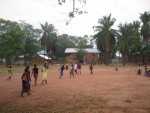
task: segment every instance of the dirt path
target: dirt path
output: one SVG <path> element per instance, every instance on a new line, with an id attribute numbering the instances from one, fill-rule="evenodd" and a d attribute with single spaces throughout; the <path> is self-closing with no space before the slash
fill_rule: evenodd
<path id="1" fill-rule="evenodd" d="M 118 72 L 115 71 L 113 67 L 97 66 L 95 68 L 94 75 L 90 75 L 87 66 L 83 66 L 82 75 L 78 75 L 75 79 L 70 80 L 68 72 L 65 72 L 64 79 L 58 79 L 58 68 L 55 66 L 49 69 L 48 85 L 43 86 L 39 83 L 41 83 L 41 79 L 39 77 L 38 86 L 36 87 L 32 86 L 32 95 L 23 97 L 23 98 L 20 97 L 21 83 L 19 74 L 10 81 L 6 80 L 6 76 L 0 76 L 0 113 L 150 113 L 150 78 L 145 77 L 136 75 L 135 68 L 133 67 L 124 68 L 120 68 Z"/>

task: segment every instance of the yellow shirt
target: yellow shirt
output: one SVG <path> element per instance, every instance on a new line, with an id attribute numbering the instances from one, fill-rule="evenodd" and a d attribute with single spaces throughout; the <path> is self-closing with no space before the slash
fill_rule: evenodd
<path id="1" fill-rule="evenodd" d="M 44 67 L 43 66 L 42 73 L 42 80 L 47 80 L 48 70 L 49 69 L 47 69 Z"/>

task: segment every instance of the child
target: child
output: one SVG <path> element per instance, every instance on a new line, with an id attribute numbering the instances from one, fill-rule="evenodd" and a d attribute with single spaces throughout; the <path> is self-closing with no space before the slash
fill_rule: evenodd
<path id="1" fill-rule="evenodd" d="M 21 78 L 22 80 L 22 88 L 21 95 L 22 97 L 24 93 L 28 93 L 26 94 L 30 95 L 30 84 L 31 80 L 30 75 L 29 67 L 28 65 L 25 69 L 23 74 Z"/>
<path id="2" fill-rule="evenodd" d="M 59 78 L 61 79 L 63 75 L 63 72 L 65 68 L 64 63 L 60 68 L 60 77 Z"/>
<path id="3" fill-rule="evenodd" d="M 66 71 L 68 70 L 68 65 L 67 63 L 65 67 Z"/>
<path id="4" fill-rule="evenodd" d="M 77 75 L 77 64 L 74 65 L 74 70 Z"/>
<path id="5" fill-rule="evenodd" d="M 140 75 L 141 75 L 141 67 L 140 63 L 138 69 L 137 74 Z"/>
<path id="6" fill-rule="evenodd" d="M 42 69 L 42 85 L 47 84 L 47 77 L 48 71 L 47 64 L 45 63 Z"/>
<path id="7" fill-rule="evenodd" d="M 8 76 L 9 74 L 8 80 L 12 80 L 11 79 L 13 75 L 12 66 L 10 65 L 6 66 L 8 67 Z"/>
<path id="8" fill-rule="evenodd" d="M 79 62 L 77 65 L 78 72 L 81 76 L 81 64 Z"/>
<path id="9" fill-rule="evenodd" d="M 37 85 L 38 73 L 38 66 L 37 68 L 36 64 L 34 64 L 34 68 L 32 70 L 32 74 L 34 78 L 34 85 L 36 86 Z"/>
<path id="10" fill-rule="evenodd" d="M 90 69 L 90 73 L 93 74 L 93 64 L 90 64 L 89 69 Z"/>
<path id="11" fill-rule="evenodd" d="M 74 79 L 74 66 L 75 65 L 71 64 L 70 73 L 70 80 L 73 76 Z"/>

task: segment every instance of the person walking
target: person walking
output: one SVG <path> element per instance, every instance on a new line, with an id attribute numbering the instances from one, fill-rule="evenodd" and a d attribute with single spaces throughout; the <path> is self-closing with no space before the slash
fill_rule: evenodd
<path id="1" fill-rule="evenodd" d="M 77 65 L 78 74 L 82 75 L 81 74 L 81 64 L 79 62 Z"/>
<path id="2" fill-rule="evenodd" d="M 91 63 L 89 67 L 91 75 L 92 73 L 93 75 L 93 64 Z"/>
<path id="3" fill-rule="evenodd" d="M 42 85 L 47 84 L 47 80 L 48 68 L 46 63 L 44 63 L 44 66 L 42 68 Z"/>
<path id="4" fill-rule="evenodd" d="M 11 80 L 13 75 L 12 65 L 9 65 L 7 66 L 8 70 L 8 76 L 9 74 L 8 80 Z"/>
<path id="5" fill-rule="evenodd" d="M 24 71 L 24 72 L 21 77 L 22 83 L 22 88 L 21 95 L 22 97 L 24 93 L 28 93 L 26 94 L 30 95 L 31 87 L 30 88 L 31 80 L 30 73 L 29 66 L 27 66 Z"/>
<path id="6" fill-rule="evenodd" d="M 60 74 L 59 78 L 61 79 L 62 78 L 65 67 L 64 65 L 65 64 L 61 65 L 60 70 Z"/>
<path id="7" fill-rule="evenodd" d="M 36 64 L 34 64 L 34 66 L 32 70 L 32 74 L 34 78 L 34 84 L 36 87 L 37 83 L 38 75 L 38 70 L 39 70 Z"/>
<path id="8" fill-rule="evenodd" d="M 75 74 L 79 73 L 77 71 L 77 64 L 74 64 L 74 68 Z"/>
<path id="9" fill-rule="evenodd" d="M 73 76 L 74 79 L 74 66 L 75 65 L 71 64 L 70 73 L 70 80 Z"/>

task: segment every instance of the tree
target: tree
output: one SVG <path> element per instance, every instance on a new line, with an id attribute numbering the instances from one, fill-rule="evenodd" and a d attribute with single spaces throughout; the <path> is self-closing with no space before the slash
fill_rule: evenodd
<path id="1" fill-rule="evenodd" d="M 140 15 L 140 20 L 141 18 L 142 24 L 141 33 L 143 37 L 143 39 L 146 43 L 150 42 L 150 12 L 144 12 L 144 13 Z"/>
<path id="2" fill-rule="evenodd" d="M 79 61 L 79 62 L 83 62 L 83 59 L 85 55 L 85 51 L 83 49 L 79 49 L 77 53 L 77 57 Z"/>
<path id="3" fill-rule="evenodd" d="M 105 16 L 102 18 L 98 20 L 98 24 L 100 25 L 96 26 L 96 31 L 98 32 L 94 35 L 94 39 L 96 39 L 96 43 L 97 47 L 102 53 L 104 57 L 103 56 L 104 60 L 104 63 L 107 64 L 109 63 L 113 55 L 113 49 L 115 45 L 115 37 L 117 33 L 116 30 L 112 29 L 112 27 L 114 24 L 116 20 L 116 19 L 111 17 L 111 13 L 109 16 Z"/>
<path id="4" fill-rule="evenodd" d="M 141 43 L 140 28 L 140 22 L 136 21 L 135 21 L 131 23 L 120 24 L 119 27 L 119 33 L 120 35 L 118 37 L 118 49 L 121 53 L 123 58 L 123 64 L 125 65 L 129 58 L 129 57 L 133 57 L 134 55 L 135 59 L 137 55 L 140 55 L 141 51 Z"/>
<path id="5" fill-rule="evenodd" d="M 140 15 L 140 20 L 141 18 L 142 24 L 141 33 L 143 37 L 142 50 L 143 61 L 144 65 L 147 61 L 145 61 L 145 57 L 150 58 L 150 12 L 144 12 L 144 13 Z"/>
<path id="6" fill-rule="evenodd" d="M 57 36 L 55 27 L 51 24 L 49 24 L 46 22 L 43 26 L 41 23 L 42 31 L 43 29 L 43 34 L 41 40 L 41 44 L 43 48 L 46 48 L 44 49 L 48 52 L 49 56 L 54 57 L 55 57 L 56 47 Z"/>
<path id="7" fill-rule="evenodd" d="M 23 38 L 23 42 L 24 48 L 22 52 L 22 53 L 24 56 L 25 64 L 26 64 L 30 63 L 33 56 L 35 56 L 40 49 L 40 43 L 38 41 L 40 36 L 41 30 L 39 29 L 34 29 L 33 26 L 24 22 L 23 21 L 20 25 L 20 26 L 22 29 L 24 33 Z"/>
<path id="8" fill-rule="evenodd" d="M 68 48 L 75 48 L 76 47 L 75 44 L 74 39 L 73 41 L 71 37 L 70 39 L 70 36 L 66 34 L 61 34 L 63 35 L 59 35 L 57 39 L 56 46 L 56 57 L 58 58 L 63 57 L 61 58 L 65 57 L 65 49 Z"/>
<path id="9" fill-rule="evenodd" d="M 2 19 L 0 19 L 0 58 L 4 58 L 6 60 L 6 64 L 11 64 L 13 60 L 16 56 L 20 55 L 23 49 L 23 41 L 22 39 L 24 34 L 23 30 L 20 29 L 22 28 L 20 28 L 18 23 Z"/>

